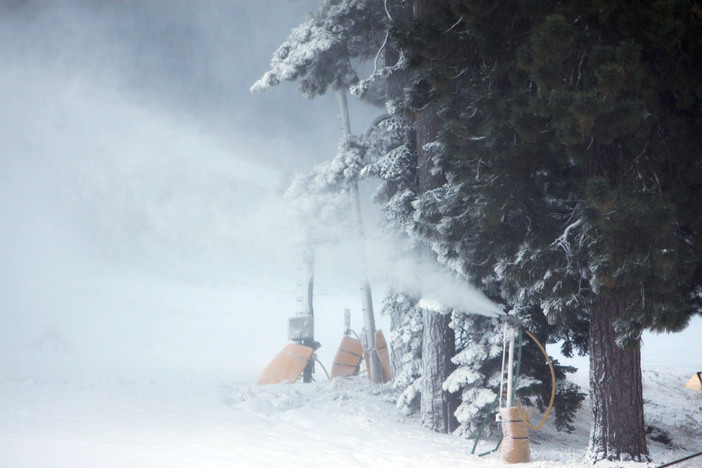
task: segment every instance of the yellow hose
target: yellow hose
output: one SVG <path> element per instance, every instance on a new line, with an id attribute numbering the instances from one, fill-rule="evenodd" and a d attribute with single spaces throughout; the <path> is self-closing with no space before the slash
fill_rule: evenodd
<path id="1" fill-rule="evenodd" d="M 552 389 L 550 401 L 546 411 L 538 426 L 533 425 L 528 421 L 529 416 L 527 413 L 526 418 L 517 399 L 517 408 L 520 418 L 530 427 L 535 430 L 540 430 L 547 418 L 552 408 L 555 399 L 556 385 L 555 371 L 550 358 L 542 344 L 537 339 L 534 335 L 524 328 L 524 331 L 538 346 L 546 358 L 550 369 L 552 380 Z"/>

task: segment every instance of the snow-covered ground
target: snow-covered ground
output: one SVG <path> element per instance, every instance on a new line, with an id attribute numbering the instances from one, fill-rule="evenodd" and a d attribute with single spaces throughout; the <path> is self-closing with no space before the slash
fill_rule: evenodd
<path id="1" fill-rule="evenodd" d="M 371 384 L 364 378 L 341 379 L 305 384 L 256 385 L 231 379 L 227 372 L 169 373 L 77 379 L 0 379 L 0 464 L 3 468 L 106 467 L 392 467 L 501 466 L 497 453 L 481 457 L 470 455 L 473 441 L 450 435 L 442 435 L 423 430 L 416 418 L 401 415 L 393 404 L 390 388 Z M 702 427 L 702 395 L 681 387 L 688 374 L 662 371 L 644 371 L 647 420 L 673 440 L 669 445 L 650 440 L 650 450 L 656 464 L 678 459 L 700 450 Z M 584 458 L 589 427 L 589 409 L 583 408 L 578 415 L 574 434 L 557 433 L 549 423 L 531 438 L 532 463 L 522 466 L 541 467 L 589 467 Z M 494 448 L 495 440 L 484 440 L 477 452 Z M 690 468 L 702 466 L 698 458 L 677 466 Z M 600 466 L 642 466 L 637 464 L 607 463 Z"/>

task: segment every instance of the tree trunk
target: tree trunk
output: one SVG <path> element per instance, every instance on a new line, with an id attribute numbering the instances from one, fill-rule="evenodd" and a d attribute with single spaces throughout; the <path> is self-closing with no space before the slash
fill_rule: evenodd
<path id="1" fill-rule="evenodd" d="M 402 291 L 389 293 L 392 300 L 402 301 L 403 307 L 396 306 L 391 308 L 391 330 L 394 332 L 406 326 L 414 315 L 418 313 L 416 307 L 417 299 Z M 404 97 L 405 88 L 408 84 L 410 73 L 406 68 L 393 69 L 386 81 L 386 102 L 395 101 Z M 393 340 L 391 343 L 393 378 L 400 376 L 407 364 L 405 360 L 405 353 L 412 352 L 413 357 L 421 353 L 421 345 L 418 352 L 399 340 Z M 394 0 L 385 3 L 393 21 L 399 22 L 412 20 L 412 4 Z M 412 170 L 412 175 L 405 175 L 403 180 L 386 180 L 387 192 L 388 199 L 395 195 L 402 185 L 410 186 L 416 190 L 416 170 Z M 400 59 L 400 53 L 389 43 L 384 48 L 384 63 L 386 67 L 395 67 Z M 411 132 L 403 138 L 402 142 L 410 151 L 415 152 L 416 138 L 415 132 Z M 407 125 L 411 125 L 410 118 L 403 113 L 395 111 L 392 116 L 397 119 L 403 119 Z M 404 223 L 395 221 L 395 228 L 399 232 L 404 232 L 405 228 Z M 413 338 L 422 339 L 422 331 L 415 331 Z"/>
<path id="2" fill-rule="evenodd" d="M 441 314 L 424 309 L 423 316 L 424 330 L 422 348 L 422 370 L 421 415 L 423 427 L 442 433 L 451 433 L 458 425 L 454 415 L 456 407 L 455 402 L 450 393 L 443 390 L 443 383 L 453 370 L 454 366 L 450 359 L 455 354 L 455 335 L 450 326 L 451 314 Z"/>
<path id="3" fill-rule="evenodd" d="M 424 427 L 438 432 L 449 433 L 458 425 L 453 413 L 457 407 L 456 400 L 450 393 L 443 390 L 443 384 L 451 373 L 454 367 L 450 360 L 455 355 L 455 334 L 449 326 L 451 318 L 449 314 L 440 314 L 425 309 L 423 313 L 422 374 L 421 416 Z M 440 124 L 434 103 L 429 103 L 415 113 L 416 133 L 418 191 L 419 196 L 430 190 L 441 186 L 444 182 L 443 178 L 432 175 L 433 163 L 430 152 L 425 151 L 424 145 L 435 142 Z M 438 11 L 440 4 L 433 0 L 413 0 L 413 13 L 415 18 L 433 15 Z"/>
<path id="4" fill-rule="evenodd" d="M 622 460 L 645 461 L 649 460 L 645 432 L 642 381 L 639 350 L 622 350 L 615 342 L 616 335 L 613 326 L 614 320 L 620 316 L 624 305 L 615 301 L 601 298 L 594 304 L 591 312 L 590 329 L 590 391 L 593 419 L 588 452 L 592 461 L 611 460 Z"/>

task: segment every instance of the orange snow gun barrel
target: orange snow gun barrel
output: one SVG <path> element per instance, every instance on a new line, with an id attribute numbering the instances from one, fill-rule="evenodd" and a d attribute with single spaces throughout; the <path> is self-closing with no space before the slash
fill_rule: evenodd
<path id="1" fill-rule="evenodd" d="M 257 384 L 261 385 L 287 382 L 292 383 L 296 382 L 299 378 L 312 359 L 314 348 L 298 344 L 288 344 L 283 349 L 266 367 L 259 378 Z"/>
<path id="2" fill-rule="evenodd" d="M 331 371 L 331 378 L 357 375 L 359 371 L 361 360 L 363 356 L 363 347 L 360 341 L 348 336 L 344 336 L 336 354 Z"/>
<path id="3" fill-rule="evenodd" d="M 696 372 L 684 385 L 685 387 L 691 390 L 697 391 L 699 392 L 702 388 L 702 372 Z"/>

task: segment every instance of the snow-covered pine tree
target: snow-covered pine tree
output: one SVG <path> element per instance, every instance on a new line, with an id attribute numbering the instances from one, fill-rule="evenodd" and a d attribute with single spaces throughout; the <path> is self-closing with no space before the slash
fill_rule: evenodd
<path id="1" fill-rule="evenodd" d="M 443 384 L 446 391 L 460 395 L 460 403 L 455 414 L 459 426 L 456 433 L 470 437 L 475 437 L 479 428 L 486 417 L 490 418 L 491 424 L 487 426 L 489 432 L 494 431 L 496 425 L 493 411 L 496 409 L 493 405 L 499 392 L 502 354 L 503 355 L 502 325 L 493 319 L 478 315 L 454 313 L 451 325 L 455 332 L 457 343 L 457 352 L 452 360 L 457 367 Z"/>
<path id="2" fill-rule="evenodd" d="M 251 88 L 251 92 L 261 92 L 284 81 L 294 81 L 299 83 L 299 91 L 304 97 L 311 98 L 324 94 L 329 88 L 334 91 L 345 90 L 358 83 L 359 78 L 353 62 L 364 62 L 375 57 L 385 38 L 384 13 L 382 3 L 371 0 L 323 0 L 317 10 L 304 23 L 293 29 L 286 40 L 273 55 L 270 69 Z"/>
<path id="3" fill-rule="evenodd" d="M 421 309 L 417 307 L 417 300 L 406 294 L 390 290 L 386 292 L 383 301 L 382 313 L 391 317 L 392 326 L 390 336 L 390 342 L 392 353 L 393 377 L 393 388 L 397 393 L 397 407 L 407 414 L 413 414 L 419 411 L 421 399 L 421 364 L 423 319 Z"/>
<path id="4" fill-rule="evenodd" d="M 349 166 L 353 167 L 353 163 L 344 159 L 345 152 L 341 152 L 334 160 L 319 164 L 308 174 L 295 174 L 291 180 L 284 194 L 285 198 L 288 202 L 288 214 L 295 229 L 295 234 L 298 242 L 311 245 L 334 244 L 340 241 L 339 233 L 351 228 L 349 219 L 346 214 L 350 209 L 350 199 L 347 186 L 343 183 L 345 170 L 349 170 Z M 353 161 L 353 157 L 347 158 Z"/>
<path id="5" fill-rule="evenodd" d="M 373 196 L 373 200 L 381 205 L 384 218 L 384 231 L 395 245 L 398 238 L 403 240 L 405 253 L 410 256 L 415 255 L 417 248 L 416 241 L 409 236 L 413 222 L 412 218 L 413 208 L 412 204 L 416 197 L 416 159 L 414 151 L 414 126 L 412 121 L 406 117 L 401 102 L 390 100 L 387 106 L 389 115 L 376 128 L 376 132 L 383 132 L 384 136 L 369 141 L 382 142 L 381 146 L 376 144 L 373 151 L 378 158 L 362 170 L 363 177 L 374 178 L 381 181 Z M 390 316 L 391 322 L 390 342 L 393 361 L 393 387 L 398 394 L 397 405 L 400 409 L 409 414 L 419 411 L 421 402 L 422 348 L 423 319 L 422 310 L 416 306 L 419 299 L 403 291 L 388 290 L 383 299 L 382 314 Z"/>
<path id="6" fill-rule="evenodd" d="M 415 73 L 408 99 L 409 107 L 425 111 L 433 106 L 441 120 L 436 142 L 423 146 L 429 155 L 425 162 L 434 176 L 442 175 L 442 162 L 450 148 L 451 141 L 445 137 L 453 130 L 445 123 L 454 110 L 452 101 L 457 90 L 447 77 L 461 78 L 465 73 L 462 69 L 466 45 L 472 37 L 465 30 L 455 29 L 461 22 L 446 5 L 435 1 L 429 10 L 422 10 L 425 14 L 406 24 L 395 24 L 392 37 L 398 43 Z M 446 216 L 447 211 L 466 214 L 480 206 L 473 207 L 461 197 L 461 187 L 448 180 L 446 184 L 427 190 L 414 204 L 414 235 L 429 242 L 437 259 L 455 271 L 459 277 L 467 279 L 475 269 L 484 269 L 489 273 L 477 277 L 481 288 L 488 296 L 510 308 L 515 304 L 511 297 L 502 295 L 502 284 L 492 265 L 483 261 L 491 252 L 467 251 L 461 248 L 474 232 L 454 219 Z M 458 348 L 470 345 L 473 349 L 471 356 L 485 360 L 468 363 L 465 359 L 457 358 L 458 367 L 446 388 L 457 390 L 465 388 L 462 412 L 465 431 L 470 423 L 465 415 L 488 411 L 489 403 L 474 399 L 469 382 L 459 383 L 468 370 L 459 368 L 465 365 L 475 371 L 480 370 L 482 377 L 474 380 L 476 384 L 495 381 L 496 368 L 487 348 L 480 352 L 475 351 L 476 347 L 487 346 L 496 330 L 494 326 L 477 327 L 486 336 L 469 334 L 470 340 L 466 341 L 464 331 L 472 327 L 477 319 L 454 312 L 453 326 L 458 336 Z M 577 388 L 565 382 L 565 373 L 571 369 L 557 366 L 558 379 L 557 418 L 559 428 L 568 429 L 568 423 L 582 400 Z M 531 377 L 538 383 L 523 386 L 518 395 L 526 400 L 533 398 L 537 405 L 550 395 L 548 371 L 545 367 Z M 551 335 L 553 327 L 544 328 L 545 321 L 529 321 L 533 326 L 532 331 L 543 338 L 560 338 L 563 334 Z M 525 353 L 537 348 L 532 344 L 526 344 Z M 544 360 L 533 352 L 531 356 L 539 362 Z M 520 307 L 519 312 L 527 311 L 527 307 Z M 490 219 L 491 213 L 483 213 Z"/>
<path id="7" fill-rule="evenodd" d="M 700 64 L 702 60 L 702 15 L 696 2 L 643 2 L 635 7 L 624 1 L 576 2 L 445 0 L 444 20 L 419 26 L 419 33 L 405 38 L 408 44 L 426 40 L 420 29 L 452 43 L 455 48 L 436 55 L 417 94 L 442 103 L 440 139 L 447 149 L 438 155 L 437 166 L 449 182 L 445 195 L 453 202 L 440 204 L 439 228 L 450 242 L 446 257 L 471 258 L 467 273 L 486 287 L 497 285 L 500 296 L 520 314 L 535 308 L 543 309 L 558 337 L 564 339 L 564 352 L 589 350 L 593 412 L 590 453 L 593 460 L 647 459 L 638 343 L 644 329 L 676 331 L 684 328 L 691 315 L 700 313 L 702 274 L 701 224 L 695 194 L 702 188 Z"/>
<path id="8" fill-rule="evenodd" d="M 384 231 L 391 239 L 402 239 L 405 244 L 404 248 L 408 256 L 414 256 L 418 248 L 417 241 L 411 236 L 413 221 L 413 203 L 416 198 L 416 158 L 414 150 L 414 123 L 406 117 L 401 104 L 390 99 L 387 106 L 390 117 L 382 125 L 388 136 L 385 140 L 388 144 L 381 148 L 381 153 L 375 162 L 365 167 L 362 173 L 364 177 L 374 178 L 382 181 L 373 196 L 374 201 L 381 205 L 384 216 Z M 383 299 L 382 314 L 391 316 L 391 344 L 393 363 L 393 387 L 398 394 L 397 405 L 400 409 L 409 414 L 419 411 L 421 399 L 422 353 L 423 318 L 422 311 L 417 305 L 418 298 L 402 291 L 388 290 Z"/>
<path id="9" fill-rule="evenodd" d="M 392 239 L 403 239 L 407 255 L 414 256 L 421 247 L 421 243 L 412 234 L 414 230 L 414 203 L 417 197 L 416 127 L 405 101 L 404 89 L 409 78 L 403 58 L 387 39 L 382 49 L 385 66 L 373 73 L 370 78 L 361 82 L 352 92 L 360 94 L 373 87 L 378 80 L 385 80 L 385 103 L 389 118 L 383 126 L 387 136 L 384 140 L 386 144 L 380 150 L 377 161 L 364 169 L 363 176 L 379 179 L 381 183 L 374 195 L 374 201 L 381 205 L 385 222 L 385 230 Z M 394 371 L 393 387 L 398 395 L 397 406 L 406 413 L 420 412 L 421 404 L 422 382 L 423 310 L 417 306 L 418 298 L 404 292 L 389 290 L 383 300 L 383 313 L 391 317 L 391 343 Z M 400 21 L 412 17 L 411 4 L 398 0 L 385 1 L 386 13 L 389 21 Z"/>
<path id="10" fill-rule="evenodd" d="M 417 200 L 417 165 L 413 148 L 415 143 L 413 122 L 407 116 L 406 96 L 400 96 L 389 101 L 388 108 L 392 117 L 381 120 L 381 124 L 362 137 L 357 137 L 343 143 L 337 156 L 334 160 L 317 168 L 310 176 L 299 179 L 306 181 L 303 185 L 311 187 L 324 187 L 331 188 L 347 177 L 357 178 L 359 168 L 371 161 L 378 160 L 363 170 L 363 176 L 379 176 L 384 181 L 376 195 L 376 199 L 383 199 L 386 203 L 384 211 L 389 222 L 404 231 L 412 234 L 411 238 L 426 240 L 431 230 L 423 226 L 425 216 L 430 210 L 419 209 L 422 204 L 435 198 L 432 194 Z M 416 333 L 424 328 L 412 323 L 420 309 L 407 305 L 416 301 L 409 298 L 398 303 L 405 303 L 407 308 L 402 314 L 398 307 L 391 308 L 393 315 L 393 336 L 402 336 L 405 332 Z M 410 352 L 407 359 L 396 358 L 395 363 L 407 363 L 407 374 L 416 380 L 400 378 L 400 388 L 405 380 L 407 386 L 398 390 L 408 390 L 400 400 L 400 405 L 417 387 L 416 352 Z M 397 57 L 386 63 L 385 71 L 373 76 L 374 81 L 378 76 L 387 77 L 402 71 Z M 279 56 L 284 58 L 293 57 L 292 61 L 278 68 L 284 69 L 300 63 L 293 54 L 286 53 Z M 389 2 L 390 10 L 396 13 L 398 5 Z M 415 334 L 414 338 L 414 351 L 421 342 Z M 435 144 L 426 145 L 426 150 L 436 150 Z M 435 243 L 441 253 L 447 251 Z M 318 85 L 304 89 L 321 89 Z M 327 12 L 328 3 L 320 11 Z M 292 42 L 281 48 L 288 50 Z M 424 161 L 429 162 L 432 157 L 425 157 Z M 417 216 L 417 211 L 422 211 L 422 216 Z M 276 80 L 267 80 L 270 85 Z M 405 371 L 400 369 L 399 376 Z M 386 61 L 390 54 L 386 52 Z"/>
<path id="11" fill-rule="evenodd" d="M 455 367 L 451 361 L 455 351 L 455 339 L 453 331 L 450 326 L 450 313 L 436 310 L 424 310 L 423 317 L 422 381 L 421 417 L 423 426 L 438 432 L 450 433 L 457 426 L 454 415 L 457 400 L 443 388 L 443 384 Z M 421 198 L 430 198 L 434 196 L 432 192 L 443 184 L 444 180 L 442 176 L 433 171 L 434 163 L 435 144 L 439 125 L 438 109 L 429 97 L 423 106 L 412 109 L 416 136 L 417 174 L 417 191 L 419 199 L 416 203 L 421 203 Z M 413 0 L 412 5 L 414 18 L 421 18 L 434 15 L 437 7 L 436 3 L 430 0 Z M 440 54 L 445 51 L 427 47 L 419 50 L 417 56 L 420 61 L 431 61 L 434 54 Z M 426 233 L 419 232 L 419 237 L 423 242 L 423 255 L 432 256 Z"/>

